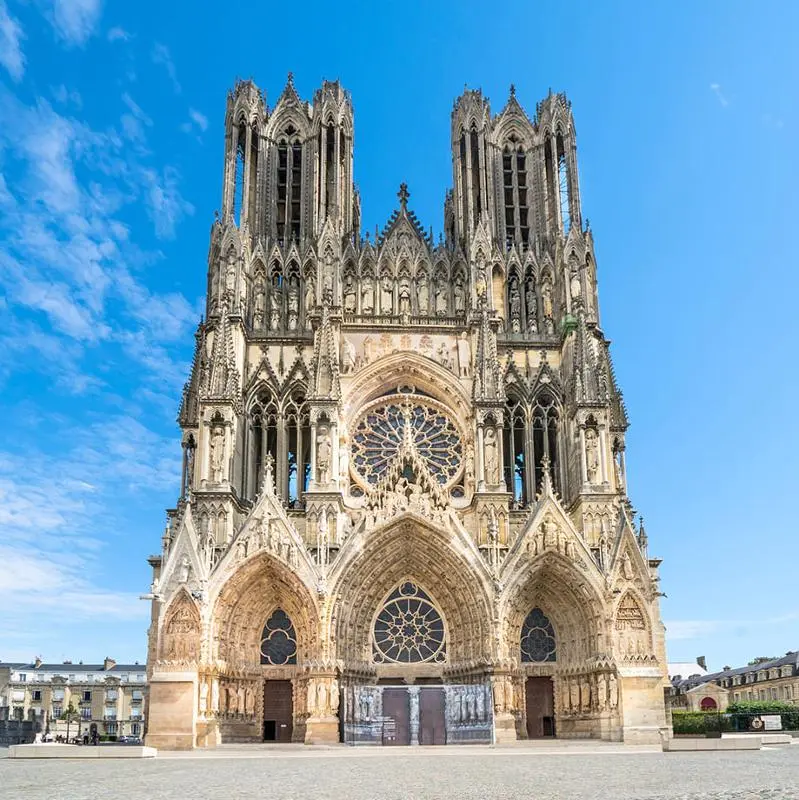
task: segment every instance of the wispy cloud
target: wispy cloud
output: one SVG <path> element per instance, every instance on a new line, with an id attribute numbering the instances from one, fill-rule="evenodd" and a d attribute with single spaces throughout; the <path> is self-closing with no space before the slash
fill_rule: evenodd
<path id="1" fill-rule="evenodd" d="M 170 239 L 174 238 L 176 226 L 184 216 L 193 215 L 194 209 L 192 204 L 182 198 L 178 188 L 177 171 L 169 167 L 164 169 L 160 175 L 154 170 L 146 170 L 144 174 L 148 187 L 146 202 L 149 215 L 155 226 L 156 235 L 160 238 Z"/>
<path id="2" fill-rule="evenodd" d="M 59 85 L 51 88 L 51 92 L 55 100 L 62 105 L 72 105 L 78 109 L 82 108 L 83 103 L 81 94 L 76 90 L 67 88 L 63 83 Z"/>
<path id="3" fill-rule="evenodd" d="M 722 107 L 726 107 L 729 105 L 729 101 L 724 94 L 721 87 L 719 83 L 711 83 L 709 89 L 714 93 Z"/>
<path id="4" fill-rule="evenodd" d="M 24 75 L 25 59 L 21 45 L 24 34 L 18 21 L 10 15 L 4 0 L 0 0 L 0 62 L 9 73 L 14 81 L 20 81 Z"/>
<path id="5" fill-rule="evenodd" d="M 110 28 L 107 34 L 107 39 L 109 42 L 124 41 L 128 41 L 132 38 L 130 33 L 125 30 L 122 27 L 117 26 Z"/>
<path id="6" fill-rule="evenodd" d="M 205 132 L 208 127 L 208 120 L 206 116 L 195 109 L 191 108 L 189 110 L 189 120 L 181 125 L 181 130 L 190 134 L 195 134 Z"/>
<path id="7" fill-rule="evenodd" d="M 102 12 L 102 0 L 53 0 L 52 22 L 57 33 L 68 45 L 81 46 L 94 34 Z"/>
<path id="8" fill-rule="evenodd" d="M 151 56 L 153 63 L 164 67 L 169 77 L 175 92 L 179 94 L 182 90 L 177 77 L 176 69 L 169 50 L 165 45 L 156 42 L 152 49 Z"/>
<path id="9" fill-rule="evenodd" d="M 152 127 L 153 123 L 151 119 L 131 97 L 127 92 L 122 95 L 122 100 L 129 110 L 121 116 L 121 122 L 123 133 L 128 139 L 139 146 L 143 146 L 146 140 L 146 133 L 145 128 Z"/>

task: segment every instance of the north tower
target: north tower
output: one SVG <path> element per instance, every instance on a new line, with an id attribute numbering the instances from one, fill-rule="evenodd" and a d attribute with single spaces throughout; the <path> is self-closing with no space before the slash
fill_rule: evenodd
<path id="1" fill-rule="evenodd" d="M 361 234 L 359 196 L 353 180 L 354 113 L 350 97 L 337 82 L 325 82 L 309 103 L 301 100 L 290 80 L 272 109 L 252 82 L 239 82 L 228 97 L 221 213 L 210 230 L 206 316 L 197 329 L 194 361 L 179 413 L 184 455 L 181 490 L 153 564 L 148 742 L 163 747 L 210 746 L 224 741 L 473 742 L 551 735 L 594 737 L 635 742 L 657 741 L 667 725 L 662 692 L 666 671 L 657 568 L 627 494 L 625 447 L 627 416 L 600 323 L 593 238 L 581 216 L 574 121 L 566 96 L 549 93 L 530 120 L 514 94 L 496 116 L 480 91 L 466 91 L 455 103 L 451 116 L 453 185 L 444 202 L 444 236 L 435 242 L 412 213 L 407 186 L 400 186 L 397 208 L 376 238 Z"/>

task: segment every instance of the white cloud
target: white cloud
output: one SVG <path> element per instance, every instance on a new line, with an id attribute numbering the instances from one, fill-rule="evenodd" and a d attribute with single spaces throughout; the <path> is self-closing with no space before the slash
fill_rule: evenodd
<path id="1" fill-rule="evenodd" d="M 195 134 L 197 139 L 200 140 L 200 136 L 197 134 L 204 132 L 208 127 L 208 122 L 207 117 L 195 109 L 191 108 L 189 110 L 189 120 L 182 124 L 180 127 L 183 132 L 190 134 Z"/>
<path id="2" fill-rule="evenodd" d="M 52 22 L 59 36 L 70 45 L 82 46 L 94 33 L 102 12 L 102 0 L 53 0 Z"/>
<path id="3" fill-rule="evenodd" d="M 181 86 L 177 78 L 176 69 L 169 50 L 165 45 L 156 42 L 152 48 L 151 56 L 153 63 L 164 66 L 172 84 L 174 91 L 179 94 L 181 91 Z"/>
<path id="4" fill-rule="evenodd" d="M 174 238 L 176 226 L 184 216 L 192 215 L 194 211 L 193 205 L 183 199 L 179 192 L 177 184 L 177 171 L 167 166 L 160 176 L 155 170 L 145 170 L 145 178 L 148 184 L 147 201 L 148 214 L 153 222 L 158 237 L 168 239 Z"/>
<path id="5" fill-rule="evenodd" d="M 0 62 L 6 69 L 14 80 L 18 82 L 24 77 L 25 59 L 21 46 L 21 41 L 25 37 L 19 22 L 9 14 L 5 1 L 0 0 Z"/>
<path id="6" fill-rule="evenodd" d="M 727 107 L 729 104 L 729 102 L 723 93 L 721 87 L 718 83 L 712 83 L 709 88 L 716 96 L 719 102 L 722 107 Z"/>
<path id="7" fill-rule="evenodd" d="M 149 116 L 133 100 L 127 92 L 122 95 L 122 100 L 128 108 L 129 112 L 122 115 L 121 120 L 124 135 L 133 142 L 139 145 L 143 145 L 146 139 L 146 133 L 145 128 L 152 127 L 153 123 Z"/>
<path id="8" fill-rule="evenodd" d="M 59 104 L 66 105 L 72 104 L 78 109 L 82 108 L 82 97 L 78 91 L 68 89 L 63 83 L 58 86 L 50 88 L 54 98 Z"/>
<path id="9" fill-rule="evenodd" d="M 132 38 L 130 33 L 118 26 L 110 28 L 107 34 L 107 39 L 109 42 L 122 41 L 128 41 Z"/>

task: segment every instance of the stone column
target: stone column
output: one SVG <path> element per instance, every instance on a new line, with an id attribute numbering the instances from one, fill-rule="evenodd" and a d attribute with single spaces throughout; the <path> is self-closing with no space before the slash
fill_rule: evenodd
<path id="1" fill-rule="evenodd" d="M 408 689 L 410 709 L 410 745 L 419 745 L 419 686 L 410 686 Z"/>
<path id="2" fill-rule="evenodd" d="M 588 480 L 587 465 L 585 434 L 585 429 L 583 425 L 580 425 L 579 429 L 581 456 L 582 483 L 586 484 Z"/>
<path id="3" fill-rule="evenodd" d="M 477 438 L 476 467 L 477 491 L 485 491 L 484 447 L 484 429 L 481 423 L 477 430 Z"/>

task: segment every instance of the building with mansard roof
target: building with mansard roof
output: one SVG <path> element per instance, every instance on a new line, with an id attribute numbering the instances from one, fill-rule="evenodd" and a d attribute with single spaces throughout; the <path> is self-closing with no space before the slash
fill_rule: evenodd
<path id="1" fill-rule="evenodd" d="M 222 208 L 210 231 L 206 317 L 197 330 L 195 357 L 179 413 L 183 450 L 183 485 L 153 564 L 147 743 L 184 749 L 251 740 L 412 744 L 504 741 L 549 735 L 651 743 L 667 730 L 663 693 L 667 680 L 657 567 L 627 495 L 625 441 L 628 419 L 601 324 L 593 236 L 581 213 L 573 110 L 564 95 L 550 93 L 529 117 L 512 94 L 498 115 L 480 91 L 465 91 L 452 108 L 453 187 L 445 196 L 443 237 L 435 242 L 412 212 L 409 190 L 401 185 L 396 209 L 378 236 L 361 235 L 359 195 L 353 181 L 354 116 L 351 98 L 338 82 L 325 82 L 307 103 L 289 82 L 272 109 L 253 82 L 238 82 L 227 101 Z"/>

